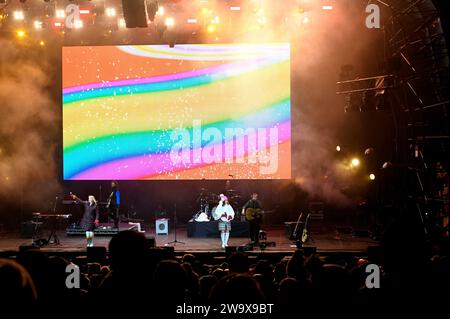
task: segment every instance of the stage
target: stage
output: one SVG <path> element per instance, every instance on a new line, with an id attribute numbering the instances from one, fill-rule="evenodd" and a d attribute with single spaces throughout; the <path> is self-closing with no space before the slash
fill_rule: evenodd
<path id="1" fill-rule="evenodd" d="M 311 232 L 311 240 L 307 241 L 306 247 L 316 247 L 318 252 L 346 252 L 367 253 L 368 246 L 377 246 L 379 243 L 367 237 L 355 237 L 348 233 L 339 233 L 335 228 L 318 232 Z M 219 238 L 206 237 L 202 238 L 189 237 L 188 232 L 187 225 L 181 225 L 177 231 L 177 240 L 183 243 L 170 244 L 174 239 L 174 233 L 172 229 L 168 235 L 155 235 L 155 228 L 149 228 L 145 233 L 146 236 L 154 237 L 156 242 L 156 246 L 162 247 L 169 246 L 174 246 L 176 252 L 223 252 Z M 59 245 L 53 244 L 42 246 L 40 250 L 52 252 L 81 252 L 86 250 L 84 236 L 67 236 L 65 231 L 58 231 Z M 264 227 L 262 228 L 267 234 L 267 242 L 275 242 L 275 246 L 263 249 L 268 252 L 292 252 L 297 248 L 288 239 L 283 225 Z M 20 233 L 4 233 L 0 235 L 0 251 L 17 251 L 20 246 L 31 245 L 33 239 L 21 238 Z M 244 246 L 250 241 L 245 237 L 231 237 L 229 241 L 229 246 Z M 107 247 L 112 236 L 96 236 L 93 245 Z M 262 251 L 259 247 L 253 251 Z M 44 232 L 42 238 L 47 238 Z"/>

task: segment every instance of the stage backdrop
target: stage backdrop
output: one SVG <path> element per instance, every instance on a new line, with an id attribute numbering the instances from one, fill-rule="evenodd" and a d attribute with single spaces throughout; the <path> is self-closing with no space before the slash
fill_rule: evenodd
<path id="1" fill-rule="evenodd" d="M 187 45 L 178 45 L 173 48 L 164 45 L 63 47 L 63 177 L 68 180 L 208 179 L 286 179 L 291 177 L 290 44 L 267 44 Z"/>

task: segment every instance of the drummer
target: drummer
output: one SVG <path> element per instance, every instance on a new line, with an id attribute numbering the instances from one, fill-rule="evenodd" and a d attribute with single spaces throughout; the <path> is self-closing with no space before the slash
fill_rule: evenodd
<path id="1" fill-rule="evenodd" d="M 219 220 L 218 227 L 220 234 L 222 244 L 222 248 L 228 247 L 228 242 L 231 229 L 231 220 L 233 220 L 235 214 L 233 209 L 229 203 L 228 198 L 224 194 L 220 194 L 220 199 L 219 204 L 216 208 L 214 212 L 214 219 Z"/>

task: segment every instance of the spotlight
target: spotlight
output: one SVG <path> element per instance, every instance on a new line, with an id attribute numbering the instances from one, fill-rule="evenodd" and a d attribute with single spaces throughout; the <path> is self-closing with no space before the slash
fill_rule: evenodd
<path id="1" fill-rule="evenodd" d="M 187 23 L 191 24 L 195 24 L 199 21 L 197 19 L 189 18 L 191 19 L 187 19 Z"/>
<path id="2" fill-rule="evenodd" d="M 158 8 L 157 15 L 161 16 L 164 16 L 165 12 L 165 8 L 162 6 L 161 6 Z"/>
<path id="3" fill-rule="evenodd" d="M 354 167 L 358 167 L 360 164 L 360 160 L 357 158 L 353 158 L 351 161 L 351 166 Z"/>
<path id="4" fill-rule="evenodd" d="M 13 16 L 14 20 L 16 20 L 20 21 L 24 20 L 24 12 L 20 10 L 18 10 L 13 12 Z"/>
<path id="5" fill-rule="evenodd" d="M 45 44 L 45 42 L 41 40 L 39 43 L 40 46 L 44 46 Z"/>
<path id="6" fill-rule="evenodd" d="M 26 35 L 25 31 L 21 29 L 19 30 L 17 30 L 16 33 L 17 37 L 21 39 L 25 37 Z"/>
<path id="7" fill-rule="evenodd" d="M 322 8 L 324 10 L 333 10 L 333 6 L 331 5 L 323 5 Z"/>
<path id="8" fill-rule="evenodd" d="M 64 9 L 57 9 L 55 12 L 56 18 L 65 18 L 66 14 Z"/>
<path id="9" fill-rule="evenodd" d="M 118 25 L 120 28 L 124 28 L 126 27 L 126 23 L 124 18 L 120 18 L 118 21 Z"/>
<path id="10" fill-rule="evenodd" d="M 303 16 L 302 23 L 303 24 L 307 24 L 311 21 L 310 20 L 306 15 L 304 18 Z"/>
<path id="11" fill-rule="evenodd" d="M 239 6 L 231 6 L 230 9 L 232 11 L 240 11 L 241 9 L 241 7 Z"/>
<path id="12" fill-rule="evenodd" d="M 115 17 L 116 15 L 116 9 L 112 7 L 108 7 L 110 8 L 106 8 L 105 11 L 106 15 L 109 17 Z"/>
<path id="13" fill-rule="evenodd" d="M 341 151 L 341 148 L 338 144 L 336 147 L 336 151 L 339 152 Z"/>
<path id="14" fill-rule="evenodd" d="M 43 22 L 41 21 L 36 20 L 35 22 L 34 20 L 34 28 L 37 29 L 42 29 L 43 25 Z"/>
<path id="15" fill-rule="evenodd" d="M 175 21 L 173 17 L 168 17 L 165 19 L 165 23 L 166 27 L 170 28 L 174 27 L 175 23 Z"/>
<path id="16" fill-rule="evenodd" d="M 74 23 L 74 28 L 77 29 L 81 29 L 83 26 L 83 21 L 81 20 L 75 20 Z"/>
<path id="17" fill-rule="evenodd" d="M 375 174 L 371 173 L 369 176 L 369 178 L 371 181 L 375 180 L 376 177 Z"/>
<path id="18" fill-rule="evenodd" d="M 214 33 L 216 30 L 216 26 L 212 24 L 210 24 L 209 26 L 208 24 L 207 31 L 209 33 Z"/>
<path id="19" fill-rule="evenodd" d="M 391 168 L 393 165 L 391 162 L 387 161 L 388 162 L 383 163 L 382 168 L 385 169 Z"/>

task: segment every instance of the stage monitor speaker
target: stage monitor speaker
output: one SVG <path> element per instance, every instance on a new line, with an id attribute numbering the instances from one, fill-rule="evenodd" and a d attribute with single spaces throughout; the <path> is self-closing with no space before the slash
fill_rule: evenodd
<path id="1" fill-rule="evenodd" d="M 122 0 L 122 5 L 125 22 L 127 28 L 140 28 L 138 27 L 144 28 L 148 27 L 147 16 L 146 9 L 145 0 Z"/>
<path id="2" fill-rule="evenodd" d="M 168 227 L 168 219 L 164 218 L 160 219 L 157 219 L 156 222 L 156 234 L 159 235 L 168 235 L 169 232 Z"/>
<path id="3" fill-rule="evenodd" d="M 32 238 L 35 231 L 36 229 L 36 237 L 39 237 L 41 233 L 41 229 L 40 228 L 41 224 L 37 224 L 32 221 L 25 221 L 27 222 L 23 222 L 21 226 L 21 238 Z"/>

